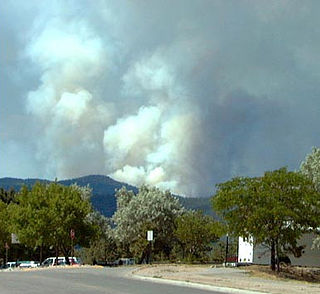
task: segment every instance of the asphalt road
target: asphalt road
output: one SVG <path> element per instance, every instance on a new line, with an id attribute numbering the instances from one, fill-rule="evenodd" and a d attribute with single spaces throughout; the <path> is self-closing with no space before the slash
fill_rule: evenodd
<path id="1" fill-rule="evenodd" d="M 8 272 L 4 271 L 0 273 L 0 294 L 18 294 L 22 293 L 29 294 L 61 294 L 59 293 L 70 294 L 106 293 L 115 294 L 173 294 L 212 294 L 217 292 L 160 283 L 138 280 L 131 277 L 130 273 L 132 269 L 124 268 L 86 268 L 57 268 L 40 270 L 26 271 L 20 270 Z"/>

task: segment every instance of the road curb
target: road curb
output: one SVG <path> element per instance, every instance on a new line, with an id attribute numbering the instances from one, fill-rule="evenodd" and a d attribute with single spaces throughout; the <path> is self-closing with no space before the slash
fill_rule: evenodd
<path id="1" fill-rule="evenodd" d="M 167 279 L 150 277 L 142 276 L 135 274 L 132 273 L 132 277 L 137 279 L 154 282 L 159 283 L 172 284 L 174 285 L 187 287 L 200 289 L 205 290 L 215 291 L 217 292 L 235 294 L 233 293 L 242 294 L 270 294 L 270 293 L 258 291 L 240 289 L 227 287 L 222 287 L 204 284 L 194 282 L 182 281 L 173 280 Z"/>

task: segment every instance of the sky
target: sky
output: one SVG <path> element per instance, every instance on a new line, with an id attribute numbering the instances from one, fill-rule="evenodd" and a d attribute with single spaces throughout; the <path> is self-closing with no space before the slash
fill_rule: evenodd
<path id="1" fill-rule="evenodd" d="M 320 1 L 276 0 L 201 0 L 147 1 L 143 0 L 113 1 L 68 0 L 60 1 L 0 1 L 0 177 L 64 179 L 93 174 L 107 175 L 117 180 L 138 186 L 143 184 L 154 185 L 181 195 L 203 197 L 212 195 L 217 184 L 238 176 L 260 176 L 265 171 L 285 166 L 295 171 L 313 146 L 320 146 L 320 57 L 319 19 Z"/>

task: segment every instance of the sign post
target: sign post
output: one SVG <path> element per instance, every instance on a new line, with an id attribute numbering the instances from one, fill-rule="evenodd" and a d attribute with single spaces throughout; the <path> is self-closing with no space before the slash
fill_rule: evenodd
<path id="1" fill-rule="evenodd" d="M 70 230 L 71 246 L 71 257 L 72 255 L 71 263 L 73 263 L 74 251 L 74 246 L 73 242 L 74 244 L 75 234 L 75 230 L 73 229 Z"/>
<path id="2" fill-rule="evenodd" d="M 150 243 L 151 250 L 150 251 L 150 257 L 149 261 L 150 265 L 152 262 L 152 258 L 153 244 L 153 230 L 149 230 L 148 232 L 147 230 L 147 241 L 151 242 Z"/>

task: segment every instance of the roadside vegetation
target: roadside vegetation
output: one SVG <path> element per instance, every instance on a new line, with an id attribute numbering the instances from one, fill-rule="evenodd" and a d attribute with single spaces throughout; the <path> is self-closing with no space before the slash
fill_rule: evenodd
<path id="1" fill-rule="evenodd" d="M 303 255 L 303 247 L 297 243 L 302 234 L 309 232 L 320 234 L 317 230 L 320 226 L 320 150 L 315 148 L 306 158 L 299 171 L 289 171 L 285 168 L 267 172 L 259 177 L 237 177 L 217 185 L 216 192 L 211 199 L 212 209 L 220 218 L 214 218 L 199 211 L 185 209 L 174 195 L 167 191 L 162 191 L 154 187 L 142 186 L 136 193 L 124 187 L 116 191 L 117 209 L 112 217 L 108 218 L 93 209 L 90 199 L 92 192 L 90 188 L 73 185 L 68 187 L 57 183 L 37 183 L 31 188 L 23 187 L 19 192 L 0 190 L 0 242 L 10 248 L 8 258 L 14 260 L 30 257 L 40 262 L 49 256 L 72 256 L 75 250 L 85 263 L 96 264 L 111 264 L 120 258 L 132 258 L 138 263 L 161 262 L 185 262 L 200 263 L 225 261 L 225 238 L 220 238 L 228 234 L 230 245 L 229 254 L 236 255 L 236 247 L 231 241 L 241 236 L 254 243 L 268 245 L 271 255 L 271 270 L 281 271 L 280 258 L 291 252 L 296 257 Z M 19 238 L 20 244 L 11 244 L 11 233 L 15 233 Z M 5 258 L 5 246 L 1 246 L 0 252 L 3 262 Z M 153 240 L 147 240 L 147 231 L 153 231 Z M 320 238 L 314 240 L 314 247 L 319 246 Z"/>
<path id="2" fill-rule="evenodd" d="M 228 233 L 235 236 L 240 236 L 252 241 L 255 245 L 262 244 L 269 247 L 271 258 L 270 262 L 272 271 L 281 271 L 280 263 L 281 258 L 290 253 L 299 258 L 303 253 L 304 246 L 297 243 L 304 233 L 313 233 L 319 237 L 320 218 L 320 149 L 314 148 L 302 163 L 299 171 L 289 171 L 285 168 L 269 172 L 265 172 L 263 176 L 259 177 L 236 177 L 226 182 L 217 185 L 217 192 L 212 198 L 212 204 L 213 208 L 221 217 L 227 228 Z M 320 238 L 316 237 L 314 241 L 314 247 L 319 247 Z"/>
<path id="3" fill-rule="evenodd" d="M 2 244 L 7 243 L 10 248 L 9 253 L 9 259 L 13 260 L 30 258 L 41 261 L 50 256 L 58 256 L 62 255 L 66 257 L 71 256 L 75 245 L 77 253 L 85 263 L 94 264 L 110 264 L 121 257 L 132 258 L 139 263 L 148 263 L 152 261 L 209 261 L 212 249 L 222 232 L 221 224 L 217 222 L 210 216 L 206 216 L 201 212 L 190 211 L 183 208 L 177 198 L 168 191 L 164 192 L 152 187 L 142 186 L 136 194 L 124 187 L 116 192 L 117 204 L 117 209 L 112 218 L 106 218 L 92 208 L 90 201 L 91 191 L 88 187 L 81 187 L 74 185 L 68 187 L 54 183 L 37 183 L 30 189 L 24 187 L 16 194 L 11 192 L 10 201 L 0 201 L 1 235 Z M 15 233 L 19 240 L 20 244 L 11 244 L 11 233 Z M 153 230 L 153 241 L 147 241 L 146 234 L 148 230 Z M 3 246 L 1 250 L 1 255 L 4 262 L 5 251 Z M 75 232 L 72 239 L 70 235 L 71 231 Z M 6 196 L 7 191 L 1 190 Z"/>
<path id="4" fill-rule="evenodd" d="M 238 236 L 242 236 L 249 240 L 253 237 L 255 244 L 265 244 L 270 248 L 271 258 L 271 269 L 280 271 L 280 258 L 289 252 L 298 257 L 301 256 L 303 247 L 296 244 L 302 235 L 316 229 L 319 224 L 320 202 L 320 193 L 317 192 L 312 181 L 303 176 L 301 173 L 294 172 L 290 172 L 285 168 L 270 172 L 266 172 L 262 177 L 248 178 L 235 178 L 230 181 L 218 185 L 216 194 L 212 200 L 213 207 L 222 216 L 226 223 L 229 233 Z"/>

